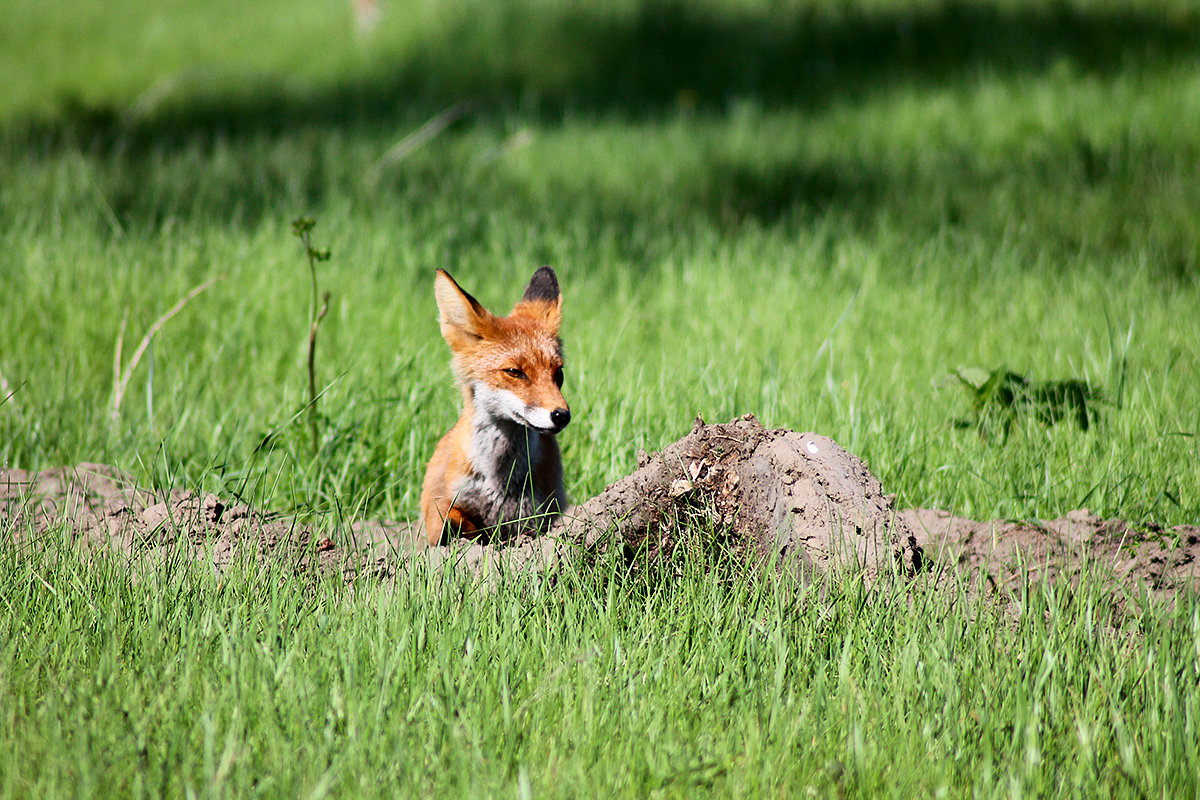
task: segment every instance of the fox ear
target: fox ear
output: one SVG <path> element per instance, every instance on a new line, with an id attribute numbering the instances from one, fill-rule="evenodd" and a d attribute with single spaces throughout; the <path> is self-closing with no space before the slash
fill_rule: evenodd
<path id="1" fill-rule="evenodd" d="M 483 329 L 491 318 L 491 314 L 474 298 L 460 287 L 449 274 L 441 269 L 437 269 L 435 279 L 435 297 L 439 311 L 439 320 L 442 334 L 450 344 L 454 345 L 454 339 L 465 336 L 471 339 L 479 339 L 483 334 Z"/>
<path id="2" fill-rule="evenodd" d="M 556 335 L 561 323 L 561 311 L 562 299 L 557 278 L 553 269 L 547 266 L 542 266 L 533 275 L 520 302 L 514 310 L 535 317 Z"/>
<path id="3" fill-rule="evenodd" d="M 541 266 L 533 275 L 526 289 L 522 299 L 526 301 L 558 302 L 561 298 L 559 286 L 556 275 L 553 269 L 547 266 Z"/>

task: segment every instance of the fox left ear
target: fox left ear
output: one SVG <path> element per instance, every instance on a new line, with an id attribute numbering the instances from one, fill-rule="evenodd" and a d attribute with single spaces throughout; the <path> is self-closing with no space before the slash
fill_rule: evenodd
<path id="1" fill-rule="evenodd" d="M 541 266 L 533 275 L 525 291 L 521 301 L 514 310 L 536 317 L 556 335 L 561 323 L 561 312 L 562 298 L 557 278 L 553 269 L 547 266 Z"/>

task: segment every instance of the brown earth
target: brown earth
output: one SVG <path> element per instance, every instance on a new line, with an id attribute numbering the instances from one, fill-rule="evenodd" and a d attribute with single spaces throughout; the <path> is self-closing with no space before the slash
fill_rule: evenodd
<path id="1" fill-rule="evenodd" d="M 1168 529 L 1155 525 L 1131 525 L 1117 518 L 1105 520 L 1086 509 L 1075 510 L 1058 519 L 1029 521 L 999 520 L 979 522 L 934 509 L 904 509 L 897 514 L 914 532 L 931 563 L 942 568 L 957 568 L 959 576 L 981 576 L 993 588 L 1005 594 L 1019 593 L 1025 575 L 1032 583 L 1044 579 L 1050 582 L 1077 581 L 1089 568 L 1095 578 L 1106 581 L 1112 594 L 1136 597 L 1143 591 L 1155 599 L 1170 598 L 1180 591 L 1200 589 L 1200 526 L 1178 526 Z"/>
<path id="2" fill-rule="evenodd" d="M 1052 521 L 973 521 L 932 509 L 897 510 L 863 462 L 824 436 L 765 428 L 750 415 L 725 424 L 705 425 L 698 419 L 690 434 L 653 455 L 639 454 L 637 470 L 571 510 L 547 536 L 489 545 L 460 542 L 448 547 L 429 547 L 414 526 L 398 522 L 358 522 L 344 527 L 320 525 L 321 534 L 294 519 L 269 515 L 223 498 L 175 489 L 164 493 L 140 489 L 114 467 L 87 463 L 39 472 L 0 469 L 0 536 L 17 546 L 38 546 L 48 535 L 67 535 L 86 553 L 109 547 L 135 563 L 166 557 L 182 545 L 195 558 L 221 571 L 244 549 L 304 571 L 337 572 L 347 581 L 370 575 L 386 578 L 418 561 L 440 569 L 450 562 L 486 576 L 505 570 L 539 571 L 560 562 L 615 546 L 667 558 L 678 549 L 715 544 L 751 564 L 772 563 L 807 577 L 835 570 L 862 572 L 870 579 L 882 574 L 965 575 L 1005 594 L 1017 591 L 1021 574 L 1053 581 L 1076 581 L 1089 565 L 1100 567 L 1114 595 L 1142 590 L 1160 598 L 1200 586 L 1200 527 L 1132 526 L 1079 510 Z"/>

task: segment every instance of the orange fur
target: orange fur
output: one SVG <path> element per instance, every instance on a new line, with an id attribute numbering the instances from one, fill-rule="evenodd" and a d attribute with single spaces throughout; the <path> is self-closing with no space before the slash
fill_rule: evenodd
<path id="1" fill-rule="evenodd" d="M 421 499 L 422 518 L 430 545 L 440 543 L 448 533 L 469 536 L 499 535 L 505 537 L 544 530 L 565 506 L 561 459 L 555 435 L 568 423 L 570 415 L 561 388 L 563 358 L 558 332 L 561 321 L 561 297 L 554 272 L 545 266 L 535 273 L 522 299 L 507 317 L 493 316 L 441 269 L 436 273 L 435 288 L 442 334 L 453 352 L 452 367 L 464 399 L 460 419 L 440 441 L 427 467 Z"/>

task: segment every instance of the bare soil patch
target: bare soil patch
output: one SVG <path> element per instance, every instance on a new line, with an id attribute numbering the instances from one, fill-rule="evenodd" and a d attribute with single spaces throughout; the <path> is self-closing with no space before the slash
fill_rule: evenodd
<path id="1" fill-rule="evenodd" d="M 1005 594 L 1017 594 L 1026 575 L 1031 582 L 1077 582 L 1090 569 L 1094 578 L 1106 581 L 1112 594 L 1136 596 L 1143 591 L 1158 599 L 1170 598 L 1181 591 L 1200 589 L 1200 526 L 1131 525 L 1120 519 L 1103 519 L 1084 508 L 1052 520 L 1007 520 L 975 521 L 934 509 L 905 509 L 897 513 L 913 532 L 933 566 L 946 570 L 956 568 L 961 576 L 982 578 L 990 587 Z"/>
<path id="2" fill-rule="evenodd" d="M 0 535 L 12 546 L 37 546 L 54 534 L 68 537 L 85 552 L 108 547 L 136 563 L 183 551 L 221 571 L 246 547 L 259 557 L 283 561 L 300 571 L 336 573 L 348 581 L 370 575 L 386 578 L 418 561 L 440 569 L 450 562 L 485 576 L 504 570 L 538 571 L 558 563 L 611 548 L 668 558 L 681 548 L 716 546 L 751 565 L 771 564 L 807 577 L 837 570 L 857 571 L 872 579 L 884 574 L 966 575 L 1003 594 L 1015 592 L 1022 574 L 1054 581 L 1075 581 L 1090 567 L 1099 567 L 1115 593 L 1144 591 L 1161 597 L 1200 587 L 1200 526 L 1135 526 L 1080 510 L 1050 521 L 974 521 L 933 509 L 897 509 L 862 461 L 824 436 L 781 429 L 768 431 L 750 415 L 725 424 L 704 425 L 699 419 L 689 434 L 654 455 L 640 454 L 638 468 L 594 497 L 571 509 L 547 536 L 489 545 L 462 543 L 430 548 L 415 527 L 404 522 L 374 521 L 312 527 L 292 518 L 269 515 L 228 499 L 176 489 L 161 493 L 140 488 L 114 467 L 89 463 L 38 472 L 0 469 Z"/>

